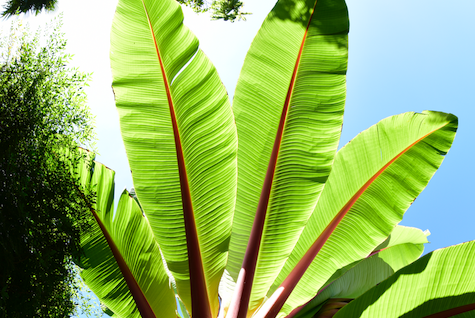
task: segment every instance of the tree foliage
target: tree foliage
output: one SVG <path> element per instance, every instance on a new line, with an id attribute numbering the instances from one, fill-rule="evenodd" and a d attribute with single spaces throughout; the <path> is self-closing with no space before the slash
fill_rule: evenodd
<path id="1" fill-rule="evenodd" d="M 40 31 L 33 35 L 19 23 L 12 26 L 10 33 L 1 43 L 0 94 L 0 204 L 0 317 L 66 317 L 75 310 L 74 296 L 77 285 L 71 261 L 73 257 L 79 257 L 80 243 L 80 232 L 87 229 L 90 219 L 87 213 L 90 196 L 79 191 L 77 178 L 70 173 L 69 166 L 79 159 L 79 154 L 75 149 L 77 144 L 89 145 L 93 139 L 92 117 L 85 105 L 86 97 L 83 88 L 89 76 L 67 66 L 70 56 L 65 53 L 66 41 L 59 30 L 61 23 L 55 23 L 42 37 Z M 72 154 L 70 160 L 58 154 L 66 148 L 70 148 Z"/>
<path id="2" fill-rule="evenodd" d="M 210 3 L 205 0 L 176 0 L 180 3 L 188 6 L 196 12 L 206 12 L 211 11 L 211 18 L 215 20 L 223 19 L 224 21 L 228 21 L 234 22 L 236 19 L 241 20 L 245 20 L 244 16 L 250 14 L 242 11 L 243 3 L 242 1 L 234 0 L 214 0 Z"/>
<path id="3" fill-rule="evenodd" d="M 4 10 L 2 14 L 4 16 L 10 16 L 14 15 L 18 13 L 25 13 L 29 11 L 33 11 L 36 15 L 44 9 L 50 11 L 54 10 L 58 0 L 35 0 L 31 1 L 27 0 L 9 0 L 5 6 L 4 5 Z"/>
<path id="4" fill-rule="evenodd" d="M 212 0 L 212 2 L 205 0 L 176 0 L 180 3 L 192 8 L 194 11 L 199 13 L 211 11 L 211 18 L 215 20 L 223 19 L 225 21 L 229 21 L 233 22 L 236 20 L 246 20 L 244 16 L 250 14 L 242 11 L 243 2 L 236 0 Z M 11 16 L 17 13 L 25 13 L 32 10 L 36 15 L 44 9 L 49 11 L 54 10 L 58 0 L 35 0 L 31 1 L 25 0 L 9 0 L 4 9 L 3 16 Z"/>

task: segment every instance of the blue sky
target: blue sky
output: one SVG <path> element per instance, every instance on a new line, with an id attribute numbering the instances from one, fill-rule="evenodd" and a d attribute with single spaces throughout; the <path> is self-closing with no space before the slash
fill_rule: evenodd
<path id="1" fill-rule="evenodd" d="M 465 241 L 475 239 L 475 232 L 472 225 L 475 221 L 475 207 L 470 202 L 475 193 L 475 168 L 470 164 L 475 153 L 474 146 L 475 128 L 472 122 L 475 114 L 475 99 L 473 95 L 475 88 L 475 62 L 473 58 L 475 51 L 473 16 L 475 5 L 474 1 L 453 1 L 449 3 L 441 1 L 348 1 L 348 2 L 351 23 L 348 80 L 348 94 L 343 132 L 341 142 L 345 143 L 359 132 L 387 116 L 408 111 L 436 110 L 456 114 L 459 119 L 459 129 L 451 150 L 427 187 L 406 213 L 402 224 L 430 230 L 432 234 L 429 238 L 431 244 L 426 245 L 426 252 Z"/>
<path id="2" fill-rule="evenodd" d="M 426 252 L 439 248 L 475 239 L 475 207 L 471 200 L 475 195 L 474 141 L 475 135 L 475 23 L 475 2 L 471 0 L 453 0 L 449 2 L 440 0 L 398 1 L 364 0 L 347 0 L 350 16 L 350 43 L 347 85 L 348 92 L 343 130 L 340 146 L 345 144 L 360 132 L 388 116 L 408 111 L 438 110 L 455 114 L 459 117 L 459 129 L 451 150 L 428 186 L 409 209 L 401 224 L 431 230 L 430 244 L 426 245 Z M 99 156 L 98 160 L 116 171 L 116 193 L 120 193 L 124 187 L 133 187 L 119 131 L 118 119 L 110 86 L 111 81 L 108 57 L 110 27 L 116 0 L 92 0 L 72 1 L 60 0 L 57 12 L 36 17 L 25 17 L 34 25 L 47 21 L 60 12 L 64 12 L 64 30 L 69 41 L 69 51 L 75 55 L 73 63 L 85 72 L 93 72 L 93 80 L 88 88 L 89 104 L 96 117 Z M 211 20 L 205 15 L 198 16 L 189 10 L 185 10 L 185 22 L 200 40 L 201 47 L 214 63 L 231 97 L 247 50 L 263 19 L 274 4 L 276 0 L 246 0 L 244 9 L 253 13 L 246 21 L 233 23 Z M 1 21 L 1 27 L 5 31 L 9 21 Z"/>

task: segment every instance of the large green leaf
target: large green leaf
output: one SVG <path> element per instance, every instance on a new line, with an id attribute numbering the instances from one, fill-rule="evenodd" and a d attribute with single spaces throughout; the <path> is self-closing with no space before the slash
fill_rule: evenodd
<path id="1" fill-rule="evenodd" d="M 121 125 L 121 130 L 131 169 L 136 192 L 169 268 L 176 282 L 178 293 L 191 313 L 198 308 L 210 311 L 215 317 L 219 307 L 218 284 L 226 263 L 228 245 L 235 201 L 237 136 L 228 97 L 215 69 L 211 63 L 198 47 L 198 39 L 182 24 L 183 16 L 180 6 L 173 0 L 154 1 L 150 0 L 120 0 L 113 23 L 111 38 L 111 60 L 113 75 L 113 84 Z M 191 302 L 193 297 L 196 302 L 192 309 Z"/>
<path id="2" fill-rule="evenodd" d="M 475 317 L 475 241 L 464 243 L 435 251 L 426 255 L 412 264 L 402 269 L 349 304 L 339 311 L 334 317 L 402 317 L 406 318 L 415 317 L 447 317 L 469 311 L 459 317 Z"/>
<path id="3" fill-rule="evenodd" d="M 453 115 L 435 112 L 426 111 L 422 113 L 407 113 L 387 118 L 360 134 L 338 152 L 330 175 L 316 207 L 294 249 L 268 295 L 272 297 L 262 312 L 271 309 L 272 313 L 288 297 L 283 313 L 287 313 L 311 299 L 330 277 L 339 269 L 368 256 L 391 232 L 396 224 L 400 222 L 405 211 L 424 188 L 443 160 L 452 143 L 457 126 L 457 118 Z"/>
<path id="4" fill-rule="evenodd" d="M 334 280 L 319 291 L 318 295 L 307 304 L 293 317 L 300 318 L 311 318 L 325 301 L 331 298 L 345 298 L 349 299 L 356 298 L 393 274 L 401 268 L 413 262 L 419 258 L 424 249 L 424 243 L 428 242 L 426 237 L 427 233 L 415 228 L 400 226 L 396 226 L 388 239 L 380 246 L 367 258 L 359 262 L 343 273 L 338 279 Z"/>
<path id="5" fill-rule="evenodd" d="M 279 1 L 264 22 L 247 55 L 237 84 L 233 106 L 239 138 L 237 200 L 227 269 L 235 281 L 240 272 L 256 213 L 261 222 L 253 227 L 263 229 L 261 245 L 254 238 L 248 247 L 255 248 L 253 259 L 259 253 L 249 309 L 254 310 L 263 300 L 268 289 L 283 265 L 313 209 L 330 171 L 341 130 L 346 90 L 347 48 L 348 18 L 344 0 L 300 0 L 296 1 Z M 252 283 L 252 276 L 246 276 L 246 284 Z M 254 271 L 244 264 L 245 271 Z"/>
<path id="6" fill-rule="evenodd" d="M 95 201 L 94 205 L 90 207 L 95 221 L 88 232 L 84 233 L 81 238 L 81 245 L 84 253 L 78 264 L 82 269 L 81 275 L 90 288 L 110 310 L 120 317 L 175 317 L 175 305 L 173 292 L 169 286 L 169 280 L 161 258 L 159 249 L 147 220 L 143 215 L 140 208 L 134 199 L 125 190 L 121 195 L 115 216 L 113 210 L 114 172 L 99 163 L 91 161 L 93 155 L 89 155 L 86 159 L 80 162 L 77 168 L 83 188 L 94 193 Z"/>

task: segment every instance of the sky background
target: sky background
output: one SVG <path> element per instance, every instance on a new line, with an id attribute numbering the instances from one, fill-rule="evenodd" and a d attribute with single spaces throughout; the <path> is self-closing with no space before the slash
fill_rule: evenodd
<path id="1" fill-rule="evenodd" d="M 459 128 L 451 150 L 427 187 L 408 210 L 401 224 L 430 230 L 431 234 L 425 252 L 475 239 L 475 207 L 471 200 L 475 197 L 475 146 L 475 1 L 471 0 L 421 0 L 415 1 L 347 0 L 350 16 L 349 66 L 347 75 L 347 100 L 340 148 L 362 131 L 386 117 L 408 111 L 436 110 L 452 113 L 459 117 Z M 72 64 L 82 71 L 93 73 L 90 85 L 87 89 L 89 106 L 96 117 L 98 160 L 116 171 L 116 194 L 133 186 L 125 152 L 120 134 L 118 117 L 111 88 L 111 76 L 109 58 L 109 32 L 117 0 L 60 0 L 55 12 L 38 16 L 28 15 L 20 17 L 35 27 L 44 23 L 63 11 L 64 31 L 68 40 L 68 51 L 75 55 Z M 252 13 L 245 22 L 211 21 L 206 14 L 198 15 L 185 7 L 185 24 L 199 37 L 201 48 L 215 65 L 231 99 L 246 52 L 266 15 L 275 4 L 275 0 L 244 0 L 244 10 Z M 3 34 L 9 30 L 10 20 L 1 20 L 0 25 Z M 1 7 L 6 1 L 0 0 Z"/>

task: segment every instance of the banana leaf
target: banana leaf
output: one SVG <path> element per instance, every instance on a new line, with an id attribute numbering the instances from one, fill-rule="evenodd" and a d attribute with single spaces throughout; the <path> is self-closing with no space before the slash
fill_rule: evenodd
<path id="1" fill-rule="evenodd" d="M 111 311 L 121 317 L 176 317 L 176 308 L 174 294 L 169 285 L 169 279 L 160 256 L 159 246 L 155 240 L 149 223 L 135 200 L 124 190 L 119 200 L 115 216 L 113 207 L 114 183 L 114 172 L 98 162 L 92 161 L 94 155 L 90 153 L 85 159 L 80 161 L 77 170 L 85 194 L 92 191 L 96 202 L 89 208 L 95 220 L 90 230 L 81 235 L 81 246 L 84 254 L 77 263 L 81 269 L 81 276 L 91 289 Z"/>
<path id="2" fill-rule="evenodd" d="M 136 193 L 176 285 L 178 294 L 190 313 L 203 317 L 216 316 L 219 308 L 218 285 L 225 266 L 235 201 L 237 136 L 228 96 L 213 65 L 199 48 L 199 41 L 182 23 L 184 14 L 176 1 L 128 0 L 119 0 L 113 23 L 111 37 L 111 61 L 116 104 L 120 117 L 121 131 L 128 157 Z"/>
<path id="3" fill-rule="evenodd" d="M 458 317 L 475 317 L 475 240 L 465 243 L 437 250 L 426 255 L 412 264 L 403 268 L 387 279 L 341 309 L 334 317 L 402 317 L 407 318 L 414 317 L 424 317 L 428 318 L 457 316 Z"/>

